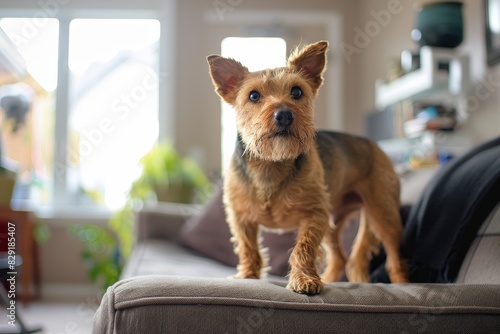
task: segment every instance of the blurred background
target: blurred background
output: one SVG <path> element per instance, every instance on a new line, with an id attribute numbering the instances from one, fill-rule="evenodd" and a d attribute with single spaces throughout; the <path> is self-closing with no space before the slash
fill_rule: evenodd
<path id="1" fill-rule="evenodd" d="M 23 256 L 17 292 L 24 301 L 20 311 L 30 324 L 42 324 L 46 332 L 88 332 L 93 313 L 106 286 L 117 280 L 133 248 L 133 213 L 147 202 L 170 201 L 202 204 L 209 198 L 212 185 L 222 177 L 234 147 L 235 133 L 231 108 L 220 103 L 208 74 L 206 55 L 219 54 L 240 60 L 252 70 L 285 65 L 287 56 L 295 47 L 320 40 L 329 40 L 328 69 L 316 106 L 316 127 L 368 136 L 380 143 L 403 173 L 424 167 L 438 165 L 464 152 L 468 148 L 500 134 L 500 72 L 495 64 L 500 50 L 500 1 L 454 1 L 455 5 L 436 16 L 432 11 L 440 1 L 354 0 L 265 1 L 233 0 L 196 1 L 154 0 L 99 1 L 95 0 L 2 0 L 0 8 L 0 252 L 7 252 L 8 222 L 15 221 L 19 255 Z M 176 190 L 177 184 L 189 185 L 184 198 L 162 198 L 162 184 Z M 69 316 L 48 318 L 65 310 Z"/>

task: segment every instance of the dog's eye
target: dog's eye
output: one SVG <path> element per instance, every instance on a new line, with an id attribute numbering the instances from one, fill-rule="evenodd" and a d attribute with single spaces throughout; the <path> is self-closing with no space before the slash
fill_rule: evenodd
<path id="1" fill-rule="evenodd" d="M 302 91 L 299 87 L 295 86 L 291 88 L 291 97 L 294 99 L 300 99 L 302 96 Z"/>
<path id="2" fill-rule="evenodd" d="M 258 102 L 261 96 L 259 92 L 254 90 L 255 91 L 251 91 L 249 95 L 249 99 L 250 101 L 255 103 Z"/>

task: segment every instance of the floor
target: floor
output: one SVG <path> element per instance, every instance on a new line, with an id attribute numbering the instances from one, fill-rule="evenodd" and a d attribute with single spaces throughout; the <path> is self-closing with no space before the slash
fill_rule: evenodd
<path id="1" fill-rule="evenodd" d="M 22 321 L 30 327 L 43 327 L 43 331 L 37 333 L 51 334 L 87 334 L 91 333 L 93 315 L 97 308 L 96 302 L 90 298 L 86 300 L 79 301 L 54 301 L 44 300 L 32 302 L 27 306 L 20 306 L 17 312 L 17 316 L 21 317 Z M 9 328 L 4 320 L 0 324 L 0 333 L 5 332 Z M 7 311 L 1 310 L 0 315 Z M 6 319 L 5 314 L 2 319 Z"/>

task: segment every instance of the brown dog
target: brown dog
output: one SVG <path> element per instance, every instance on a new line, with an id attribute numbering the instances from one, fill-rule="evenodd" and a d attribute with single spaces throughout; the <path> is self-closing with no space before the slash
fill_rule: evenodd
<path id="1" fill-rule="evenodd" d="M 360 227 L 346 270 L 350 281 L 369 282 L 368 265 L 371 252 L 377 252 L 381 241 L 387 254 L 386 267 L 392 282 L 407 282 L 407 277 L 399 252 L 402 235 L 402 226 L 399 215 L 399 181 L 387 156 L 373 143 L 365 139 L 345 134 L 329 132 L 316 132 L 313 123 L 313 108 L 316 96 L 323 81 L 328 43 L 321 41 L 297 50 L 289 57 L 287 67 L 251 72 L 237 61 L 214 55 L 208 57 L 210 74 L 218 94 L 235 109 L 238 133 L 237 147 L 224 181 L 224 201 L 228 222 L 239 261 L 237 278 L 259 278 L 266 262 L 259 248 L 259 226 L 279 231 L 298 229 L 297 241 L 290 257 L 289 289 L 299 293 L 320 294 L 323 284 L 316 267 L 322 241 L 326 242 L 329 255 L 323 278 L 324 283 L 339 280 L 346 263 L 346 258 L 339 236 L 343 224 L 354 213 L 362 209 Z"/>

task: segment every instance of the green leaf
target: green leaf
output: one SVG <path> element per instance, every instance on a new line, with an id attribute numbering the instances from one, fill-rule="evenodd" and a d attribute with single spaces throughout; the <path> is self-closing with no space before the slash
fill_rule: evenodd
<path id="1" fill-rule="evenodd" d="M 41 223 L 37 223 L 35 226 L 34 233 L 34 237 L 36 241 L 40 244 L 43 244 L 47 242 L 51 237 L 51 231 L 49 227 L 45 224 Z"/>

